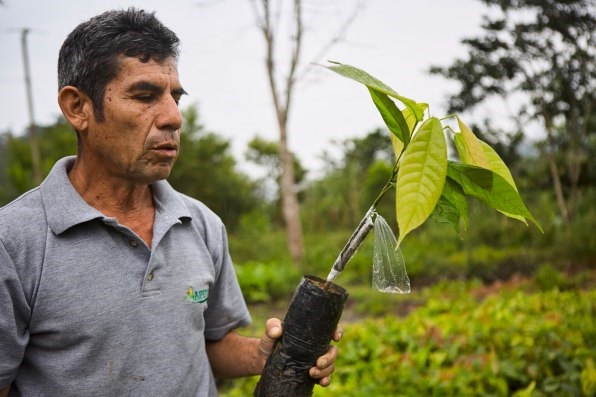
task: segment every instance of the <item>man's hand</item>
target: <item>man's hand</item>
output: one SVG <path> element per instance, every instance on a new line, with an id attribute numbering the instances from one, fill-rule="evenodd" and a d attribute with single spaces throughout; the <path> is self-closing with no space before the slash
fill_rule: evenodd
<path id="1" fill-rule="evenodd" d="M 311 368 L 308 373 L 312 378 L 317 379 L 319 384 L 324 387 L 330 385 L 330 375 L 334 372 L 335 364 L 338 354 L 337 346 L 331 345 L 326 353 L 317 359 L 316 366 Z M 263 361 L 263 365 L 273 350 L 275 343 L 282 335 L 282 331 L 281 320 L 276 318 L 272 318 L 266 321 L 266 328 L 264 336 L 260 339 L 259 350 L 260 357 Z M 340 325 L 335 330 L 333 337 L 334 342 L 339 342 L 342 336 L 343 331 Z"/>
<path id="2" fill-rule="evenodd" d="M 271 354 L 273 350 L 276 341 L 281 337 L 282 333 L 281 320 L 275 318 L 271 318 L 266 321 L 266 327 L 264 336 L 260 339 L 259 348 L 259 354 L 263 362 L 263 368 L 266 361 Z"/>
<path id="3" fill-rule="evenodd" d="M 335 364 L 338 354 L 338 348 L 334 345 L 330 345 L 329 350 L 322 356 L 317 359 L 316 366 L 311 368 L 309 371 L 309 375 L 313 378 L 319 380 L 319 385 L 325 387 L 329 385 L 331 380 L 330 375 L 334 372 Z M 334 332 L 333 339 L 335 342 L 339 342 L 343 333 L 341 326 L 338 326 Z"/>

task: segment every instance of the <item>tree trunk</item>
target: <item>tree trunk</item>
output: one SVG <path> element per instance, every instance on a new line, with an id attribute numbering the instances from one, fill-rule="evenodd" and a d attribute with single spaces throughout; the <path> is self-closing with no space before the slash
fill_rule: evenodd
<path id="1" fill-rule="evenodd" d="M 280 140 L 280 154 L 282 171 L 281 176 L 281 193 L 283 214 L 286 225 L 287 236 L 288 240 L 288 247 L 293 263 L 298 265 L 302 264 L 303 256 L 303 242 L 302 229 L 300 219 L 299 206 L 295 184 L 294 160 L 292 155 L 287 146 L 285 135 L 285 127 L 279 127 L 284 132 L 281 134 L 284 138 Z"/>
<path id="2" fill-rule="evenodd" d="M 554 154 L 550 153 L 548 155 L 548 162 L 552 180 L 553 182 L 553 187 L 557 204 L 562 218 L 565 224 L 567 224 L 570 222 L 569 215 L 565 198 L 563 191 L 561 182 L 560 175 Z"/>
<path id="3" fill-rule="evenodd" d="M 282 90 L 278 90 L 278 83 L 276 79 L 276 57 L 274 44 L 276 39 L 273 7 L 270 0 L 253 0 L 253 4 L 258 26 L 263 34 L 266 45 L 266 69 L 271 93 L 278 123 L 279 135 L 279 152 L 281 168 L 280 194 L 282 202 L 282 210 L 288 238 L 288 248 L 294 264 L 301 265 L 304 251 L 302 231 L 298 200 L 295 181 L 294 160 L 287 141 L 287 129 L 289 113 L 291 108 L 295 84 L 299 78 L 297 70 L 301 56 L 301 52 L 303 41 L 303 27 L 302 0 L 293 0 L 293 11 L 291 45 L 291 49 L 287 75 L 281 84 Z M 356 6 L 337 34 L 324 46 L 320 58 L 335 44 L 343 38 L 346 30 L 362 9 L 365 1 L 361 0 Z M 310 67 L 319 61 L 310 63 Z M 280 0 L 277 5 L 284 4 Z"/>
<path id="4" fill-rule="evenodd" d="M 569 226 L 570 220 L 570 216 L 561 181 L 561 174 L 556 161 L 556 156 L 554 140 L 554 127 L 553 118 L 550 112 L 546 108 L 546 106 L 543 102 L 542 107 L 542 115 L 545 125 L 547 137 L 547 144 L 546 148 L 547 154 L 547 159 L 553 183 L 553 187 L 557 204 L 562 218 L 565 224 Z"/>
<path id="5" fill-rule="evenodd" d="M 262 16 L 258 22 L 266 42 L 266 67 L 268 80 L 278 123 L 279 137 L 279 150 L 281 169 L 280 193 L 282 201 L 282 208 L 288 239 L 288 247 L 293 263 L 299 266 L 302 262 L 304 249 L 297 194 L 295 186 L 295 177 L 293 156 L 288 147 L 287 138 L 287 126 L 295 79 L 296 68 L 299 62 L 302 39 L 302 25 L 301 0 L 294 0 L 294 46 L 291 56 L 289 71 L 284 86 L 283 96 L 278 89 L 275 74 L 276 67 L 275 56 L 275 36 L 272 25 L 272 18 L 269 0 L 262 0 Z"/>

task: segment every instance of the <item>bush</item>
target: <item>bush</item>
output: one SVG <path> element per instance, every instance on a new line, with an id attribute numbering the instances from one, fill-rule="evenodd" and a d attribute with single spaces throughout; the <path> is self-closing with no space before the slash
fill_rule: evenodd
<path id="1" fill-rule="evenodd" d="M 591 344 L 596 338 L 593 316 L 596 293 L 592 291 L 576 291 L 562 292 L 553 291 L 528 294 L 516 290 L 491 296 L 479 303 L 470 296 L 466 299 L 429 299 L 426 305 L 403 319 L 390 316 L 380 319 L 366 320 L 350 326 L 342 343 L 337 373 L 329 390 L 316 395 L 455 396 L 470 395 L 507 396 L 526 391 L 528 396 L 592 396 L 596 391 L 596 375 L 593 364 L 596 360 L 596 352 Z"/>
<path id="2" fill-rule="evenodd" d="M 281 298 L 286 298 L 292 294 L 301 279 L 300 271 L 287 264 L 275 263 L 248 262 L 241 265 L 236 265 L 235 267 L 240 286 L 244 295 L 245 299 L 248 303 L 269 302 Z"/>
<path id="3" fill-rule="evenodd" d="M 314 396 L 489 396 L 545 397 L 592 396 L 596 393 L 596 351 L 592 343 L 596 338 L 596 326 L 593 320 L 596 298 L 596 290 L 560 291 L 556 289 L 534 292 L 533 284 L 518 280 L 509 284 L 500 284 L 499 288 L 485 286 L 478 282 L 444 282 L 416 293 L 413 299 L 422 305 L 405 317 L 390 314 L 380 318 L 369 318 L 344 325 L 345 335 L 339 346 L 341 351 L 331 385 L 325 389 L 315 387 Z M 250 395 L 259 377 L 253 377 L 229 383 L 221 391 L 223 397 Z M 364 300 L 366 296 L 363 291 L 350 298 Z M 400 297 L 393 304 L 407 304 L 407 299 Z M 371 291 L 369 295 L 382 295 Z"/>

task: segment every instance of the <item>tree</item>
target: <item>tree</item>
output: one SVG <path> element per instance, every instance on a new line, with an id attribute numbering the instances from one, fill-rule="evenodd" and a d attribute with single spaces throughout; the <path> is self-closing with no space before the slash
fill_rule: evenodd
<path id="1" fill-rule="evenodd" d="M 523 126 L 538 120 L 545 131 L 545 140 L 538 147 L 548 163 L 554 192 L 562 220 L 567 223 L 573 220 L 578 194 L 578 182 L 588 159 L 586 148 L 595 132 L 593 119 L 596 97 L 596 2 L 592 0 L 481 0 L 495 11 L 491 16 L 484 16 L 482 37 L 468 38 L 462 41 L 469 51 L 467 58 L 457 60 L 447 67 L 433 66 L 429 72 L 460 82 L 460 90 L 449 99 L 450 112 L 460 112 L 471 109 L 495 97 L 510 99 L 522 92 L 525 99 L 516 115 L 516 125 Z"/>
<path id="2" fill-rule="evenodd" d="M 257 195 L 258 190 L 251 179 L 235 169 L 236 163 L 230 151 L 230 143 L 213 133 L 207 132 L 199 122 L 199 115 L 196 105 L 191 105 L 182 111 L 184 123 L 181 132 L 181 148 L 179 156 L 168 180 L 179 191 L 202 201 L 221 217 L 229 230 L 233 231 L 238 224 L 241 216 L 253 210 L 261 199 Z M 33 164 L 29 140 L 29 136 L 14 136 L 7 132 L 0 136 L 0 204 L 8 202 L 36 185 L 33 180 Z M 77 141 L 75 132 L 62 116 L 53 125 L 39 127 L 39 139 L 41 151 L 41 171 L 44 178 L 58 159 L 65 156 L 76 154 Z"/>
<path id="3" fill-rule="evenodd" d="M 323 231 L 329 231 L 339 228 L 353 228 L 361 219 L 362 213 L 366 211 L 390 176 L 395 159 L 389 134 L 386 130 L 376 129 L 361 138 L 350 138 L 336 143 L 340 151 L 338 159 L 327 152 L 324 156 L 326 167 L 325 175 L 318 180 L 310 183 L 306 191 L 305 210 L 308 220 L 306 224 L 310 230 Z M 383 214 L 392 224 L 396 224 L 394 215 L 395 195 L 393 191 L 380 205 L 379 212 Z"/>
<path id="4" fill-rule="evenodd" d="M 268 201 L 273 202 L 275 206 L 275 210 L 274 223 L 283 223 L 278 216 L 281 205 L 281 181 L 282 169 L 280 159 L 280 154 L 279 143 L 275 141 L 268 141 L 257 136 L 248 143 L 248 147 L 245 153 L 245 158 L 249 161 L 265 169 L 267 175 L 260 181 Z M 295 184 L 297 189 L 299 203 L 301 201 L 299 185 L 304 181 L 307 174 L 307 170 L 302 165 L 298 158 L 292 154 Z M 280 222 L 275 221 L 280 220 Z"/>
<path id="5" fill-rule="evenodd" d="M 0 139 L 2 159 L 0 165 L 4 174 L 2 179 L 6 179 L 7 184 L 2 186 L 0 193 L 1 202 L 7 202 L 37 185 L 34 176 L 34 166 L 29 135 L 15 136 L 7 131 Z M 75 132 L 63 117 L 59 117 L 54 124 L 38 128 L 38 136 L 41 162 L 40 166 L 41 177 L 45 178 L 56 161 L 62 157 L 76 154 L 77 141 Z"/>
<path id="6" fill-rule="evenodd" d="M 7 172 L 6 171 L 8 167 L 8 149 L 7 147 L 8 141 L 11 137 L 10 132 L 5 132 L 0 135 L 0 207 L 7 203 L 17 196 L 17 192 L 12 184 Z"/>
<path id="7" fill-rule="evenodd" d="M 299 265 L 302 261 L 304 248 L 298 200 L 295 182 L 295 173 L 293 156 L 288 146 L 288 123 L 297 81 L 307 73 L 312 63 L 300 71 L 304 31 L 302 1 L 298 0 L 293 1 L 292 17 L 289 25 L 291 32 L 291 50 L 289 58 L 287 74 L 280 79 L 277 73 L 278 60 L 277 47 L 279 20 L 284 2 L 277 1 L 277 8 L 268 0 L 252 0 L 253 7 L 258 27 L 262 33 L 266 44 L 266 70 L 276 118 L 279 135 L 279 155 L 281 167 L 281 193 L 283 214 L 288 236 L 288 246 L 291 257 L 294 263 Z M 333 36 L 329 42 L 324 45 L 320 54 L 324 54 L 329 47 L 338 42 L 361 8 L 362 4 L 358 3 L 353 12 L 339 29 L 339 33 Z"/>
<path id="8" fill-rule="evenodd" d="M 181 192 L 202 201 L 221 217 L 229 231 L 233 231 L 238 224 L 242 215 L 248 213 L 257 206 L 259 199 L 256 194 L 257 190 L 253 182 L 245 175 L 235 170 L 236 163 L 230 151 L 230 142 L 213 133 L 208 132 L 199 122 L 199 115 L 196 105 L 191 105 L 182 111 L 184 123 L 181 132 L 180 154 L 168 179 L 172 186 Z"/>

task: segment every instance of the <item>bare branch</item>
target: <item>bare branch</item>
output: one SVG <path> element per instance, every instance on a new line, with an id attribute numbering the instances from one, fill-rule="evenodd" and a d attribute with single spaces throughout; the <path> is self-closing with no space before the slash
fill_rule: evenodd
<path id="1" fill-rule="evenodd" d="M 304 68 L 299 74 L 296 79 L 296 81 L 302 81 L 314 66 L 318 65 L 334 46 L 343 41 L 348 30 L 366 6 L 366 0 L 358 0 L 351 12 L 340 26 L 335 34 L 325 43 L 323 45 L 315 57 Z"/>
<path id="2" fill-rule="evenodd" d="M 296 82 L 295 77 L 300 58 L 302 45 L 302 36 L 303 32 L 302 13 L 301 0 L 294 0 L 294 22 L 295 28 L 293 42 L 294 47 L 292 51 L 289 71 L 286 82 L 286 97 L 285 101 L 286 105 L 286 110 L 290 110 L 290 105 L 294 83 Z"/>
<path id="3" fill-rule="evenodd" d="M 275 48 L 275 36 L 273 32 L 272 24 L 271 9 L 269 0 L 261 0 L 262 12 L 258 9 L 257 0 L 252 0 L 255 15 L 257 19 L 258 28 L 260 29 L 264 37 L 266 45 L 266 55 L 265 59 L 267 75 L 276 113 L 280 124 L 285 117 L 280 117 L 286 112 L 287 104 L 282 104 L 275 77 L 275 56 L 274 52 Z"/>
<path id="4" fill-rule="evenodd" d="M 302 0 L 293 0 L 293 13 L 290 25 L 292 30 L 290 55 L 287 76 L 276 76 L 276 67 L 278 63 L 275 42 L 278 24 L 282 19 L 283 0 L 276 2 L 269 0 L 252 0 L 254 11 L 257 18 L 257 24 L 266 42 L 266 70 L 278 124 L 279 140 L 280 178 L 280 192 L 282 200 L 282 209 L 288 235 L 288 243 L 290 254 L 294 263 L 300 264 L 303 257 L 303 243 L 299 212 L 299 205 L 296 193 L 296 185 L 293 155 L 289 149 L 287 136 L 289 115 L 297 79 L 296 77 L 302 53 L 304 27 L 303 25 Z M 343 26 L 339 33 L 333 37 L 330 43 L 336 43 L 344 36 L 345 31 L 357 14 L 356 10 L 348 21 Z M 278 90 L 277 78 L 279 78 L 279 83 L 284 91 L 283 96 Z M 333 44 L 329 44 L 323 48 L 329 49 Z M 279 6 L 275 9 L 273 3 Z"/>

